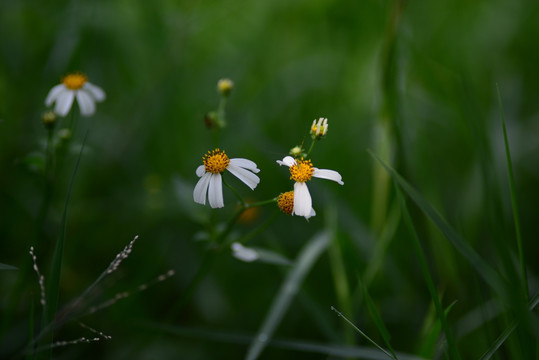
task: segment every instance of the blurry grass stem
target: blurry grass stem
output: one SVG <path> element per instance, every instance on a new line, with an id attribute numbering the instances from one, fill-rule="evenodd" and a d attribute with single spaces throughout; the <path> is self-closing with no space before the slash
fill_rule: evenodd
<path id="1" fill-rule="evenodd" d="M 529 297 L 528 283 L 525 260 L 524 259 L 524 252 L 522 242 L 520 226 L 520 221 L 518 207 L 516 196 L 516 190 L 509 144 L 507 133 L 506 125 L 504 117 L 503 106 L 499 89 L 498 84 L 496 84 L 497 96 L 503 132 L 506 155 L 507 165 L 509 180 L 511 199 L 515 230 L 520 264 L 522 281 L 526 299 Z"/>
<path id="2" fill-rule="evenodd" d="M 63 258 L 63 254 L 66 234 L 67 218 L 67 214 L 68 206 L 73 186 L 87 138 L 88 134 L 88 131 L 86 131 L 71 178 L 68 189 L 64 206 L 60 227 L 60 233 L 56 245 L 53 257 L 51 273 L 48 287 L 49 289 L 46 310 L 43 317 L 43 330 L 49 322 L 54 322 L 55 315 L 57 310 L 59 295 L 59 291 Z M 52 339 L 53 331 L 52 329 L 49 339 Z M 51 352 L 48 357 L 52 356 Z"/>
<path id="3" fill-rule="evenodd" d="M 323 232 L 314 236 L 302 249 L 294 265 L 287 276 L 282 283 L 281 287 L 274 298 L 271 306 L 257 334 L 251 343 L 247 352 L 246 360 L 254 360 L 258 358 L 272 337 L 274 332 L 281 321 L 306 276 L 322 253 L 326 250 L 329 244 L 329 237 L 327 233 Z"/>
<path id="4" fill-rule="evenodd" d="M 410 233 L 414 250 L 419 261 L 420 268 L 424 278 L 430 295 L 435 307 L 436 312 L 442 328 L 446 336 L 448 347 L 448 351 L 451 359 L 460 359 L 454 336 L 448 324 L 445 313 L 440 300 L 431 274 L 428 266 L 427 259 L 416 231 L 412 220 L 407 208 L 406 202 L 402 193 L 395 182 L 395 187 L 398 199 L 401 206 L 404 222 Z"/>

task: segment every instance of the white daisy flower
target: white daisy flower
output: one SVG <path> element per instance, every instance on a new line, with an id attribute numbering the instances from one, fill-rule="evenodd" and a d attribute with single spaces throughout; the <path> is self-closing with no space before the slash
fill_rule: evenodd
<path id="1" fill-rule="evenodd" d="M 278 165 L 285 165 L 289 167 L 291 175 L 291 179 L 297 181 L 294 185 L 293 210 L 293 214 L 306 217 L 311 216 L 312 206 L 312 201 L 306 182 L 310 180 L 313 177 L 321 178 L 331 180 L 343 185 L 344 185 L 341 175 L 336 171 L 325 169 L 319 169 L 312 166 L 311 160 L 295 160 L 292 156 L 287 156 L 281 160 L 277 160 Z"/>
<path id="2" fill-rule="evenodd" d="M 279 195 L 277 199 L 277 204 L 280 210 L 284 213 L 288 215 L 293 215 L 294 211 L 294 191 L 289 191 Z M 306 220 L 307 220 L 311 217 L 316 215 L 316 212 L 311 207 L 311 213 L 307 216 L 305 216 Z"/>
<path id="3" fill-rule="evenodd" d="M 259 177 L 254 174 L 260 171 L 255 163 L 251 160 L 240 158 L 229 159 L 225 152 L 218 149 L 209 152 L 203 158 L 203 164 L 197 168 L 196 173 L 200 178 L 195 187 L 193 193 L 194 201 L 205 206 L 206 200 L 206 194 L 208 194 L 209 205 L 213 208 L 219 208 L 224 207 L 221 172 L 222 174 L 226 169 L 253 190 L 254 190 L 260 181 Z"/>
<path id="4" fill-rule="evenodd" d="M 79 73 L 72 73 L 64 77 L 61 84 L 54 86 L 49 92 L 45 101 L 45 105 L 49 107 L 55 102 L 54 112 L 61 116 L 67 115 L 71 108 L 74 100 L 76 97 L 82 116 L 92 116 L 95 112 L 95 103 L 105 100 L 106 96 L 104 91 L 99 87 L 88 82 L 86 75 Z"/>
<path id="5" fill-rule="evenodd" d="M 315 139 L 319 139 L 323 137 L 327 134 L 328 129 L 327 118 L 319 118 L 318 122 L 315 118 L 312 124 L 310 134 L 311 132 L 311 136 Z"/>

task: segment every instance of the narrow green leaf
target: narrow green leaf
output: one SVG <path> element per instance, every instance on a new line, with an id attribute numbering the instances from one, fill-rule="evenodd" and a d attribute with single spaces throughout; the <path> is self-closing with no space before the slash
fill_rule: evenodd
<path id="1" fill-rule="evenodd" d="M 1 263 L 0 264 L 0 270 L 18 270 L 18 268 L 13 266 Z"/>
<path id="2" fill-rule="evenodd" d="M 61 273 L 67 221 L 67 210 L 75 178 L 81 159 L 88 133 L 86 131 L 80 150 L 69 184 L 63 211 L 60 227 L 60 233 L 55 247 L 50 278 L 50 283 L 48 287 L 47 307 L 43 317 L 43 329 L 49 329 L 48 325 L 49 323 L 53 324 L 58 304 Z M 53 354 L 50 351 L 49 354 Z"/>
<path id="3" fill-rule="evenodd" d="M 498 273 L 479 256 L 475 251 L 446 221 L 430 204 L 422 195 L 418 192 L 403 178 L 393 169 L 390 167 L 377 156 L 369 150 L 369 152 L 388 172 L 409 197 L 410 197 L 423 212 L 438 228 L 441 232 L 466 259 L 484 280 L 503 298 L 507 298 L 504 283 Z"/>
<path id="4" fill-rule="evenodd" d="M 305 277 L 321 254 L 328 248 L 329 238 L 326 233 L 320 233 L 312 238 L 305 246 L 299 255 L 294 267 L 293 267 L 284 281 L 279 291 L 275 297 L 272 305 L 258 333 L 251 343 L 246 356 L 246 360 L 252 360 L 257 359 L 272 337 L 275 330 L 281 321 L 291 302 L 295 295 L 298 291 Z"/>
<path id="5" fill-rule="evenodd" d="M 439 321 L 448 341 L 449 352 L 455 360 L 460 358 L 455 342 L 453 334 L 447 322 L 446 315 L 442 308 L 441 300 L 439 299 L 433 279 L 428 266 L 427 259 L 424 252 L 410 215 L 403 195 L 398 186 L 395 186 L 397 196 L 401 205 L 402 213 L 405 225 L 408 227 L 413 241 L 413 247 L 416 253 L 422 273 L 438 316 Z"/>
<path id="6" fill-rule="evenodd" d="M 514 222 L 517 243 L 519 256 L 519 260 L 521 268 L 521 273 L 524 291 L 527 299 L 529 295 L 528 284 L 525 261 L 524 262 L 523 248 L 520 227 L 520 223 L 518 207 L 516 196 L 516 190 L 511 157 L 503 109 L 500 92 L 498 84 L 496 84 L 500 114 L 501 118 L 506 155 L 507 165 L 509 180 L 511 199 Z"/>
<path id="7" fill-rule="evenodd" d="M 366 286 L 362 283 L 360 286 L 362 287 L 364 297 L 367 308 L 371 317 L 374 321 L 376 326 L 382 337 L 387 347 L 390 351 L 394 359 L 398 359 L 395 352 L 390 343 L 390 335 L 370 295 Z"/>
<path id="8" fill-rule="evenodd" d="M 332 357 L 361 359 L 370 360 L 387 360 L 387 355 L 374 348 L 369 347 L 357 346 L 331 345 L 309 341 L 277 339 L 273 339 L 268 342 L 268 346 L 308 353 L 319 354 Z M 252 342 L 253 337 L 245 334 L 235 333 L 232 331 L 217 331 L 209 329 L 193 328 L 162 324 L 149 323 L 145 323 L 140 326 L 143 330 L 149 330 L 166 334 L 172 334 L 183 338 L 187 337 L 226 343 L 245 344 Z M 415 355 L 397 352 L 399 360 L 425 360 L 425 358 Z"/>
<path id="9" fill-rule="evenodd" d="M 513 332 L 518 326 L 518 321 L 514 320 L 495 341 L 487 350 L 481 357 L 480 360 L 486 360 L 490 359 Z M 539 302 L 539 293 L 538 291 L 529 303 L 529 307 L 530 311 L 533 311 Z"/>

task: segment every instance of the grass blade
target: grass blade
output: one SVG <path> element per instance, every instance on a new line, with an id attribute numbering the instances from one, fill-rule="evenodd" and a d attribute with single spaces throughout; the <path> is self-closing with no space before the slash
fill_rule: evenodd
<path id="1" fill-rule="evenodd" d="M 299 255 L 295 265 L 291 270 L 287 277 L 283 282 L 281 287 L 278 293 L 275 297 L 272 305 L 258 333 L 251 343 L 246 356 L 246 360 L 252 360 L 257 359 L 269 341 L 284 315 L 307 274 L 321 254 L 325 251 L 329 243 L 329 236 L 325 233 L 320 233 L 312 238 L 305 246 Z"/>
<path id="2" fill-rule="evenodd" d="M 422 195 L 418 192 L 403 178 L 393 169 L 384 162 L 376 155 L 369 150 L 369 152 L 389 173 L 396 182 L 424 213 L 437 227 L 442 233 L 465 258 L 485 281 L 488 284 L 502 297 L 506 299 L 507 295 L 505 291 L 505 285 L 498 273 L 479 256 L 475 251 L 446 221 L 430 204 Z"/>
<path id="3" fill-rule="evenodd" d="M 490 359 L 513 332 L 518 326 L 518 323 L 515 319 L 506 329 L 495 341 L 489 348 L 481 357 L 480 360 L 486 360 Z M 529 303 L 529 307 L 530 311 L 533 311 L 539 302 L 539 291 Z"/>
<path id="4" fill-rule="evenodd" d="M 418 236 L 407 208 L 404 197 L 398 186 L 395 186 L 397 195 L 400 202 L 404 221 L 410 232 L 413 242 L 414 249 L 419 260 L 419 264 L 428 289 L 433 302 L 442 328 L 445 334 L 448 343 L 449 353 L 453 359 L 460 359 L 453 335 L 447 322 L 446 314 L 443 310 L 442 305 L 437 293 L 434 282 L 427 263 L 427 260 L 422 247 Z"/>
<path id="5" fill-rule="evenodd" d="M 1 263 L 0 264 L 0 270 L 18 270 L 18 268 L 14 266 L 9 265 Z"/>
<path id="6" fill-rule="evenodd" d="M 80 150 L 69 184 L 63 211 L 60 227 L 60 233 L 56 245 L 53 257 L 48 296 L 47 297 L 47 307 L 43 317 L 43 329 L 46 329 L 47 324 L 54 322 L 54 318 L 57 310 L 59 295 L 59 290 L 63 257 L 67 219 L 67 210 L 75 178 L 81 159 L 88 133 L 86 131 Z M 55 329 L 53 325 L 51 329 Z"/>
<path id="7" fill-rule="evenodd" d="M 527 275 L 523 252 L 522 240 L 521 236 L 519 214 L 516 196 L 515 184 L 511 157 L 503 109 L 499 87 L 496 85 L 500 114 L 504 139 L 508 172 L 510 189 L 512 207 L 514 222 L 517 243 L 520 263 L 523 286 L 527 300 L 529 295 Z"/>

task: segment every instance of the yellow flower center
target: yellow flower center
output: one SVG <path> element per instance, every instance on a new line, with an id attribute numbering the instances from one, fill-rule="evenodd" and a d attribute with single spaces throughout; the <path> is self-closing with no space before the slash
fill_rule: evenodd
<path id="1" fill-rule="evenodd" d="M 305 182 L 311 179 L 314 172 L 314 169 L 310 160 L 303 160 L 303 158 L 300 160 L 296 160 L 296 164 L 291 166 L 290 169 L 291 177 L 289 178 L 298 182 Z"/>
<path id="2" fill-rule="evenodd" d="M 62 79 L 62 82 L 68 89 L 73 90 L 77 90 L 81 88 L 87 81 L 87 76 L 81 73 L 72 73 L 74 74 L 69 74 Z"/>
<path id="3" fill-rule="evenodd" d="M 291 215 L 293 211 L 294 197 L 294 191 L 291 191 L 280 194 L 277 200 L 278 207 L 279 207 L 282 212 L 288 215 Z"/>
<path id="4" fill-rule="evenodd" d="M 208 154 L 204 155 L 203 160 L 206 172 L 215 173 L 213 174 L 221 173 L 229 166 L 230 160 L 224 151 L 220 151 L 218 148 L 212 151 L 208 151 Z"/>

